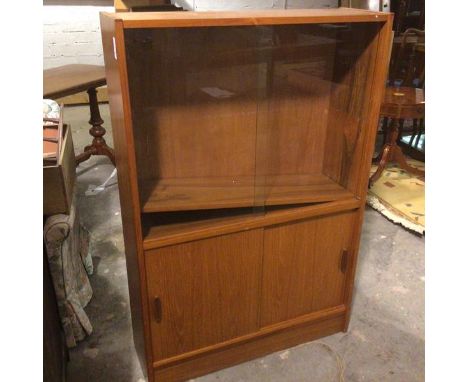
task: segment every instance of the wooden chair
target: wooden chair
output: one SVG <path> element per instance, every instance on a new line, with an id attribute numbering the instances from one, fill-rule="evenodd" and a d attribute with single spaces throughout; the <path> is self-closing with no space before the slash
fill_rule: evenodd
<path id="1" fill-rule="evenodd" d="M 395 13 L 394 22 L 394 27 L 395 35 L 398 36 L 409 28 L 415 28 L 424 29 L 425 21 L 425 0 L 391 0 L 391 11 Z"/>
<path id="2" fill-rule="evenodd" d="M 392 61 L 389 79 L 391 84 L 402 86 L 416 87 L 423 87 L 425 75 L 424 65 L 425 59 L 424 55 L 425 51 L 425 31 L 413 28 L 410 28 L 405 31 L 401 37 L 396 37 L 394 40 L 393 48 L 395 52 L 394 57 L 392 57 Z"/>
<path id="3" fill-rule="evenodd" d="M 374 161 L 379 163 L 377 170 L 370 179 L 369 187 L 379 179 L 384 169 L 389 162 L 396 162 L 403 170 L 424 177 L 424 172 L 408 165 L 401 148 L 398 143 L 402 133 L 405 120 L 409 119 L 413 121 L 413 136 L 421 136 L 425 110 L 424 91 L 424 32 L 411 28 L 404 33 L 396 64 L 398 68 L 394 70 L 395 78 L 390 78 L 390 84 L 398 84 L 398 86 L 391 86 L 387 87 L 380 114 L 383 118 L 384 144 L 382 151 Z M 408 55 L 403 56 L 407 51 Z M 419 87 L 414 87 L 415 83 Z"/>

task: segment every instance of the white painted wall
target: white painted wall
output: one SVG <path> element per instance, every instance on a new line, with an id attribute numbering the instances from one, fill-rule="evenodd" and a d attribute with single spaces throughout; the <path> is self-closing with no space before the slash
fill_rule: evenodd
<path id="1" fill-rule="evenodd" d="M 114 7 L 82 6 L 43 6 L 43 65 L 45 69 L 68 64 L 80 63 L 85 64 L 103 64 L 103 58 L 99 18 L 99 12 L 103 11 L 114 12 Z"/>
<path id="2" fill-rule="evenodd" d="M 213 10 L 256 9 L 274 9 L 297 8 L 312 8 L 337 7 L 339 2 L 338 0 L 175 0 L 175 3 L 185 6 L 185 8 L 200 11 Z"/>
<path id="3" fill-rule="evenodd" d="M 103 64 L 103 58 L 99 19 L 99 11 L 113 12 L 114 7 L 84 6 L 43 6 L 43 64 L 45 69 L 73 63 L 92 64 Z M 339 0 L 175 0 L 176 3 L 188 9 L 200 11 L 212 10 L 243 9 L 270 9 L 338 7 Z"/>

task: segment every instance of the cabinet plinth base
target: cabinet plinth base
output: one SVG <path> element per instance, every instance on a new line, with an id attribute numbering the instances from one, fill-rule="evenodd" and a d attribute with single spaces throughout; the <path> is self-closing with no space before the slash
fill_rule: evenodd
<path id="1" fill-rule="evenodd" d="M 178 361 L 167 362 L 163 361 L 154 363 L 154 382 L 181 382 L 238 364 L 287 348 L 318 339 L 345 330 L 345 309 L 343 305 L 332 310 L 325 316 L 319 317 L 312 315 L 292 320 L 289 325 L 282 325 L 272 329 L 261 330 L 255 335 L 245 340 L 227 344 L 214 350 L 203 350 L 188 357 L 183 357 Z"/>

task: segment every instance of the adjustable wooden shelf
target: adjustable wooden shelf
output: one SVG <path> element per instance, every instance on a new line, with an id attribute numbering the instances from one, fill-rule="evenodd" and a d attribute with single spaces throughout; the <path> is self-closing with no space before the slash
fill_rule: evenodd
<path id="1" fill-rule="evenodd" d="M 239 12 L 102 13 L 101 24 L 119 183 L 135 345 L 150 381 L 182 381 L 303 342 L 347 329 L 369 171 L 388 60 L 392 15 L 367 11 L 342 8 L 337 9 Z"/>

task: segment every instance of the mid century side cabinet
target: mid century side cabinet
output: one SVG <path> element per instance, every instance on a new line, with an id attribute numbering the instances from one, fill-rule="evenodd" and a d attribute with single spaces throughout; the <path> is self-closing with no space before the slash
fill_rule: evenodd
<path id="1" fill-rule="evenodd" d="M 342 8 L 337 9 L 233 12 L 123 13 L 100 15 L 120 194 L 135 345 L 150 381 L 181 381 L 307 341 L 347 329 L 370 164 L 387 67 L 392 19 L 390 14 Z"/>

